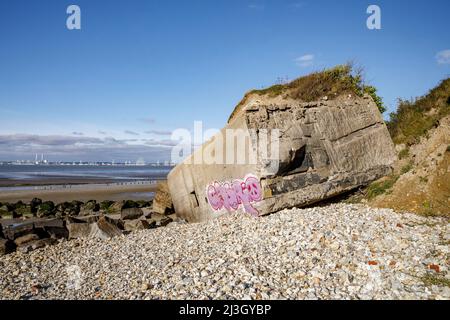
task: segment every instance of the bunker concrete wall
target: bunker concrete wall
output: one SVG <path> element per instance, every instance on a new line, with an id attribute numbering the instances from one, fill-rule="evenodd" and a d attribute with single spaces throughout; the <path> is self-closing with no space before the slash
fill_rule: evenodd
<path id="1" fill-rule="evenodd" d="M 177 214 L 189 221 L 203 221 L 231 211 L 252 212 L 254 207 L 260 214 L 266 214 L 289 207 L 302 206 L 326 199 L 370 182 L 390 173 L 391 167 L 396 158 L 394 147 L 381 115 L 372 99 L 367 94 L 363 97 L 351 96 L 339 97 L 331 101 L 324 99 L 307 103 L 283 99 L 251 99 L 221 132 L 227 129 L 259 130 L 264 129 L 279 129 L 279 167 L 277 172 L 268 174 L 265 169 L 266 165 L 256 153 L 257 164 L 218 165 L 214 164 L 189 164 L 192 158 L 187 159 L 172 170 L 168 178 L 169 187 Z M 216 210 L 215 198 L 208 199 L 207 187 L 217 182 L 227 186 L 234 181 L 238 181 L 244 185 L 247 175 L 253 175 L 258 181 L 258 190 L 250 188 L 254 180 L 248 186 L 253 195 L 250 199 L 251 206 L 240 205 L 235 211 L 235 206 Z M 194 153 L 217 152 L 213 143 L 207 142 Z M 227 193 L 222 190 L 223 196 L 215 195 L 226 201 Z M 255 148 L 254 142 L 250 141 L 250 148 Z M 260 199 L 258 191 L 262 194 Z"/>

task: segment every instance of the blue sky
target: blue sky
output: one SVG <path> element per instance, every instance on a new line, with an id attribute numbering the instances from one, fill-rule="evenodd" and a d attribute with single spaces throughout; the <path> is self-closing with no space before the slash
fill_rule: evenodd
<path id="1" fill-rule="evenodd" d="M 357 1 L 289 1 L 205 0 L 173 1 L 124 1 L 2 0 L 0 7 L 0 160 L 33 159 L 35 152 L 44 152 L 50 160 L 135 160 L 141 156 L 148 161 L 166 159 L 171 143 L 168 133 L 177 128 L 192 129 L 194 120 L 202 120 L 205 128 L 222 128 L 236 104 L 249 89 L 272 85 L 281 77 L 293 78 L 352 60 L 364 67 L 367 81 L 377 87 L 390 112 L 396 109 L 396 98 L 409 98 L 424 94 L 441 80 L 450 75 L 450 36 L 448 18 L 450 1 Z M 81 7 L 81 30 L 67 30 L 66 25 L 66 9 L 71 3 Z M 381 7 L 382 30 L 366 29 L 367 8 L 372 3 Z"/>

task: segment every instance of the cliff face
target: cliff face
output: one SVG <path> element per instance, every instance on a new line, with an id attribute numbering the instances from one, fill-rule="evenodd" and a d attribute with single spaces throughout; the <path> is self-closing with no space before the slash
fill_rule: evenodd
<path id="1" fill-rule="evenodd" d="M 303 206 L 326 199 L 370 182 L 390 173 L 392 165 L 396 159 L 394 146 L 376 104 L 369 95 L 349 93 L 334 93 L 332 97 L 324 96 L 307 102 L 303 94 L 283 91 L 267 94 L 249 94 L 234 111 L 226 127 L 210 141 L 206 143 L 191 156 L 172 170 L 168 177 L 169 188 L 177 214 L 189 221 L 199 221 L 213 218 L 225 213 L 238 210 L 257 215 L 268 214 L 285 208 Z M 226 159 L 230 152 L 238 155 L 245 155 L 244 161 L 222 161 L 206 164 L 193 161 L 205 155 L 214 155 L 223 154 L 222 160 Z M 234 145 L 235 136 L 246 136 L 245 143 Z M 231 139 L 224 139 L 231 128 L 233 133 L 240 132 Z M 269 137 L 271 133 L 277 136 L 272 142 Z"/>
<path id="2" fill-rule="evenodd" d="M 428 132 L 427 136 L 422 137 L 418 143 L 412 145 L 408 148 L 404 145 L 399 146 L 398 150 L 404 154 L 407 149 L 409 154 L 397 162 L 394 167 L 394 175 L 389 179 L 395 179 L 395 182 L 389 191 L 371 200 L 370 204 L 377 207 L 383 207 L 392 208 L 397 211 L 402 211 L 413 212 L 426 215 L 441 215 L 450 217 L 450 115 L 440 120 L 440 125 Z"/>
<path id="3" fill-rule="evenodd" d="M 450 216 L 450 78 L 447 78 L 425 95 L 411 100 L 400 100 L 397 111 L 391 114 L 388 126 L 400 159 L 394 165 L 394 170 L 393 174 L 371 184 L 368 188 L 366 194 L 369 202 L 372 206 L 393 208 L 397 211 L 404 211 L 427 215 L 437 215 Z"/>

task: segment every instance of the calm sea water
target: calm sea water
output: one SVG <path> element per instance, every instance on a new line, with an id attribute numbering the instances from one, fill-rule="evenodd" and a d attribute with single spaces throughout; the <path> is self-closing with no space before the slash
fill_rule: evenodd
<path id="1" fill-rule="evenodd" d="M 86 166 L 38 165 L 0 165 L 0 180 L 12 181 L 19 183 L 33 184 L 33 182 L 40 182 L 60 180 L 71 182 L 71 180 L 77 183 L 83 182 L 107 181 L 127 182 L 165 179 L 172 167 L 166 166 Z"/>

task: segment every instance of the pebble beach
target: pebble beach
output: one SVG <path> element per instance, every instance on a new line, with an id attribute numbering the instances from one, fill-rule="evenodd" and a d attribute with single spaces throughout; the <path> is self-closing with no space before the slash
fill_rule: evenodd
<path id="1" fill-rule="evenodd" d="M 284 210 L 268 216 L 256 218 L 241 213 L 229 214 L 208 222 L 193 224 L 174 222 L 163 228 L 138 231 L 106 240 L 90 239 L 61 240 L 58 244 L 27 253 L 17 252 L 0 257 L 0 299 L 279 299 L 450 299 L 449 249 L 450 231 L 448 220 L 441 218 L 427 218 L 412 214 L 400 214 L 388 209 L 375 209 L 362 205 L 333 204 L 325 207 Z"/>

